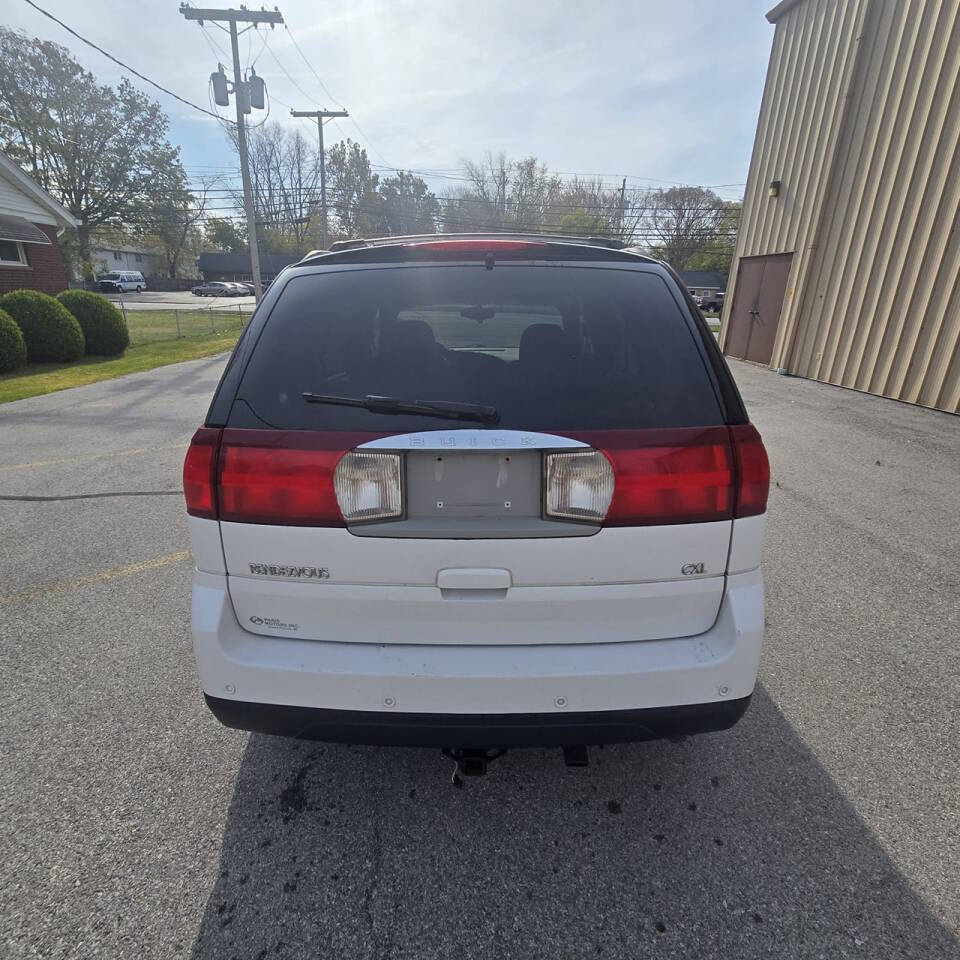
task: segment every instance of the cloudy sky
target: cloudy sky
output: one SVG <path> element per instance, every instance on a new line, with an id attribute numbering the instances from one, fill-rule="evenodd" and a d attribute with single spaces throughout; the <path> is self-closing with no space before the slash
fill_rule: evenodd
<path id="1" fill-rule="evenodd" d="M 364 144 L 374 165 L 429 171 L 435 189 L 452 182 L 462 160 L 501 150 L 514 157 L 535 155 L 557 172 L 630 176 L 632 185 L 678 182 L 717 186 L 723 197 L 739 196 L 745 180 L 773 29 L 762 16 L 774 0 L 389 0 L 277 0 L 287 26 L 246 34 L 240 41 L 241 58 L 265 78 L 272 99 L 271 118 L 310 127 L 311 121 L 291 121 L 288 110 L 347 107 L 352 117 L 326 126 L 327 144 L 348 136 Z M 175 0 L 129 0 L 124 5 L 98 0 L 35 0 L 41 6 L 98 45 L 186 99 L 208 107 L 208 78 L 219 57 L 229 63 L 229 37 L 221 29 L 185 21 Z M 158 98 L 171 117 L 170 139 L 181 147 L 184 164 L 192 177 L 236 166 L 218 122 L 133 79 Z M 123 71 L 21 0 L 4 0 L 2 22 L 64 45 L 102 81 L 116 83 Z"/>

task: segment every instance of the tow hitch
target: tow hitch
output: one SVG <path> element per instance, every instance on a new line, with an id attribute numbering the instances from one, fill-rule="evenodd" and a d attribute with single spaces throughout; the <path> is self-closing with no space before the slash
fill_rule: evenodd
<path id="1" fill-rule="evenodd" d="M 454 784 L 458 784 L 459 777 L 477 777 L 485 774 L 490 763 L 507 753 L 506 749 L 454 748 L 442 748 L 442 754 L 454 761 L 455 765 L 452 777 Z"/>
<path id="2" fill-rule="evenodd" d="M 442 755 L 454 761 L 454 768 L 451 781 L 458 786 L 462 785 L 461 777 L 477 777 L 485 775 L 489 764 L 506 753 L 506 749 L 496 748 L 442 748 Z M 564 746 L 563 751 L 564 764 L 569 767 L 585 767 L 589 765 L 588 747 L 582 746 Z"/>

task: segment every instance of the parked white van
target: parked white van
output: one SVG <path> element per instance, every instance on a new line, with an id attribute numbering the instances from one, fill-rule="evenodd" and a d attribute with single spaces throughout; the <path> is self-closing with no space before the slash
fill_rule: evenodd
<path id="1" fill-rule="evenodd" d="M 98 287 L 103 292 L 133 292 L 140 293 L 146 289 L 147 285 L 142 273 L 133 271 L 112 271 L 97 278 Z"/>

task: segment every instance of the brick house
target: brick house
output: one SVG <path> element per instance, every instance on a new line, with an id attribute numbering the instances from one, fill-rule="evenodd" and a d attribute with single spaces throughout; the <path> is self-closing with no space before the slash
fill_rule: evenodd
<path id="1" fill-rule="evenodd" d="M 68 287 L 68 280 L 66 268 L 57 238 L 65 229 L 78 227 L 78 221 L 14 162 L 0 152 L 0 294 L 22 288 L 33 288 L 52 295 Z"/>

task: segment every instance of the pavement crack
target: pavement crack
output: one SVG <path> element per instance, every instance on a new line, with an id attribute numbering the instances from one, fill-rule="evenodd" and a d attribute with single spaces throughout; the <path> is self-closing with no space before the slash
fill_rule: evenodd
<path id="1" fill-rule="evenodd" d="M 119 491 L 55 496 L 27 495 L 0 495 L 0 501 L 13 502 L 54 502 L 122 497 L 157 496 L 182 496 L 182 490 L 174 490 L 144 491 Z"/>

